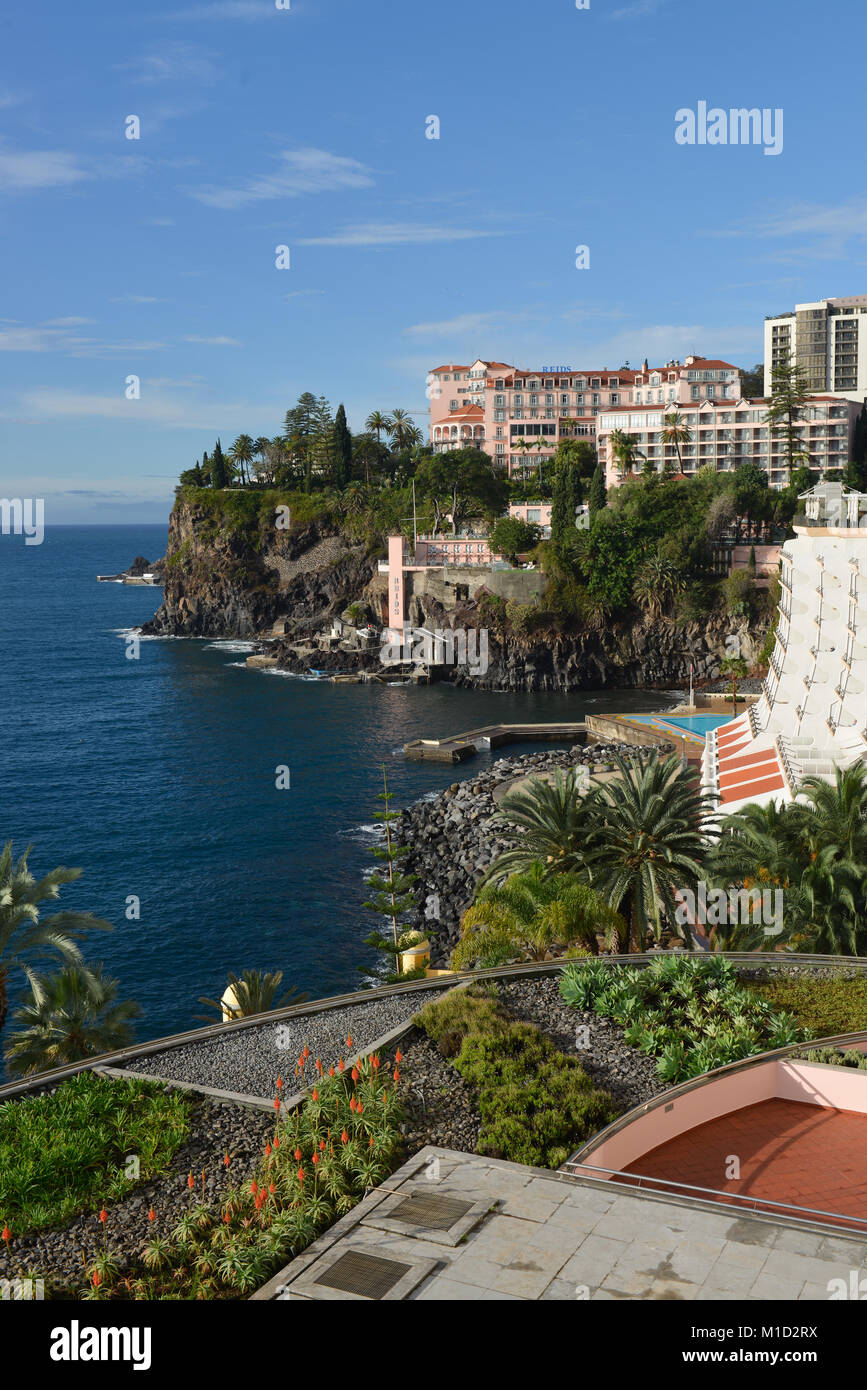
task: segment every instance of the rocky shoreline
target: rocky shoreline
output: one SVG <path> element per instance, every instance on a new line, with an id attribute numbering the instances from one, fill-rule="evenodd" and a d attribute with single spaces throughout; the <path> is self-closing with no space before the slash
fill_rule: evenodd
<path id="1" fill-rule="evenodd" d="M 497 855 L 508 847 L 496 820 L 497 809 L 494 790 L 521 777 L 556 769 L 584 766 L 593 770 L 610 761 L 615 752 L 659 751 L 660 745 L 646 745 L 641 749 L 611 742 L 580 745 L 570 750 L 552 750 L 500 758 L 476 778 L 449 786 L 434 798 L 422 800 L 403 810 L 395 825 L 397 842 L 411 850 L 400 863 L 403 871 L 417 875 L 418 905 L 407 923 L 407 929 L 423 931 L 431 940 L 431 965 L 446 968 L 452 951 L 459 940 L 460 919 L 472 902 L 478 882 Z"/>

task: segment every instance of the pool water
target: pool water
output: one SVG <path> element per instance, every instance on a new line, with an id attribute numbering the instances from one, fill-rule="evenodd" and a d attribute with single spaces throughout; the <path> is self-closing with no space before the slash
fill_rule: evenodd
<path id="1" fill-rule="evenodd" d="M 730 722 L 733 717 L 731 713 L 723 714 L 700 714 L 687 716 L 637 715 L 629 715 L 630 722 L 650 725 L 662 731 L 681 732 L 698 736 L 703 738 L 712 730 Z"/>

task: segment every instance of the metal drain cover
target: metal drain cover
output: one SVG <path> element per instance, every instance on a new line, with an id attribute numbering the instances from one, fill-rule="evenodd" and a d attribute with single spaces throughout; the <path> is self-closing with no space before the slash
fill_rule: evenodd
<path id="1" fill-rule="evenodd" d="M 314 1281 L 318 1284 L 373 1300 L 380 1300 L 410 1271 L 410 1265 L 351 1249 L 342 1255 Z"/>
<path id="2" fill-rule="evenodd" d="M 399 1201 L 389 1212 L 390 1218 L 411 1224 L 437 1230 L 446 1231 L 467 1214 L 473 1206 L 472 1202 L 442 1195 L 423 1193 L 416 1193 Z"/>
<path id="3" fill-rule="evenodd" d="M 361 1221 L 363 1225 L 434 1243 L 455 1246 L 489 1213 L 491 1201 L 480 1201 L 456 1191 L 438 1190 L 434 1184 L 427 1182 L 391 1194 Z"/>
<path id="4" fill-rule="evenodd" d="M 395 1259 L 376 1253 L 375 1249 L 342 1241 L 317 1259 L 286 1285 L 288 1296 L 320 1300 L 372 1301 L 405 1299 L 438 1267 L 439 1261 L 435 1259 L 418 1259 L 410 1255 Z"/>

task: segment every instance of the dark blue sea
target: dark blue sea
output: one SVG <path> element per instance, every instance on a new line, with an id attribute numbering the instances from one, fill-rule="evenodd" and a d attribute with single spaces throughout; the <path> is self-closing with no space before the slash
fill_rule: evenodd
<path id="1" fill-rule="evenodd" d="M 285 982 L 319 997 L 359 987 L 358 965 L 373 960 L 363 941 L 375 921 L 362 907 L 384 762 L 397 807 L 479 772 L 490 754 L 456 767 L 405 762 L 401 746 L 414 737 L 434 737 L 501 720 L 579 719 L 591 711 L 670 708 L 672 697 L 634 692 L 589 692 L 572 696 L 480 693 L 448 687 L 345 685 L 243 669 L 248 646 L 204 640 L 143 640 L 138 661 L 126 658 L 125 633 L 153 615 L 162 590 L 96 582 L 96 574 L 120 572 L 140 553 L 152 561 L 165 552 L 166 528 L 153 526 L 49 528 L 40 546 L 25 546 L 23 536 L 0 536 L 0 754 L 0 840 L 12 839 L 18 852 L 32 843 L 31 868 L 38 875 L 59 864 L 81 867 L 84 877 L 64 891 L 57 905 L 91 911 L 115 924 L 113 934 L 93 937 L 86 953 L 120 979 L 123 997 L 136 998 L 145 1011 L 137 1032 L 142 1040 L 197 1026 L 206 1012 L 198 996 L 220 997 L 229 970 L 282 968 Z M 277 765 L 289 765 L 292 789 L 275 788 Z M 126 900 L 140 898 L 140 920 L 125 919 Z"/>

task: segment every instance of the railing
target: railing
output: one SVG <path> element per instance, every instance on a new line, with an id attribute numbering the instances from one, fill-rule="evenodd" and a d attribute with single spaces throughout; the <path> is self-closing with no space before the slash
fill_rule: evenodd
<path id="1" fill-rule="evenodd" d="M 714 1201 L 741 1203 L 743 1207 L 758 1214 L 777 1215 L 782 1213 L 804 1221 L 825 1226 L 832 1225 L 851 1234 L 852 1229 L 867 1231 L 867 1219 L 829 1210 L 797 1206 L 793 1204 L 749 1194 L 731 1192 L 681 1182 L 675 1179 L 666 1179 L 605 1168 L 587 1163 L 579 1163 L 569 1160 L 559 1171 L 571 1177 L 579 1177 L 597 1173 L 609 1179 L 613 1178 L 621 1183 L 642 1189 L 646 1185 L 651 1185 L 663 1195 L 695 1195 L 697 1201 L 707 1197 Z M 813 1218 L 832 1218 L 818 1222 Z"/>

